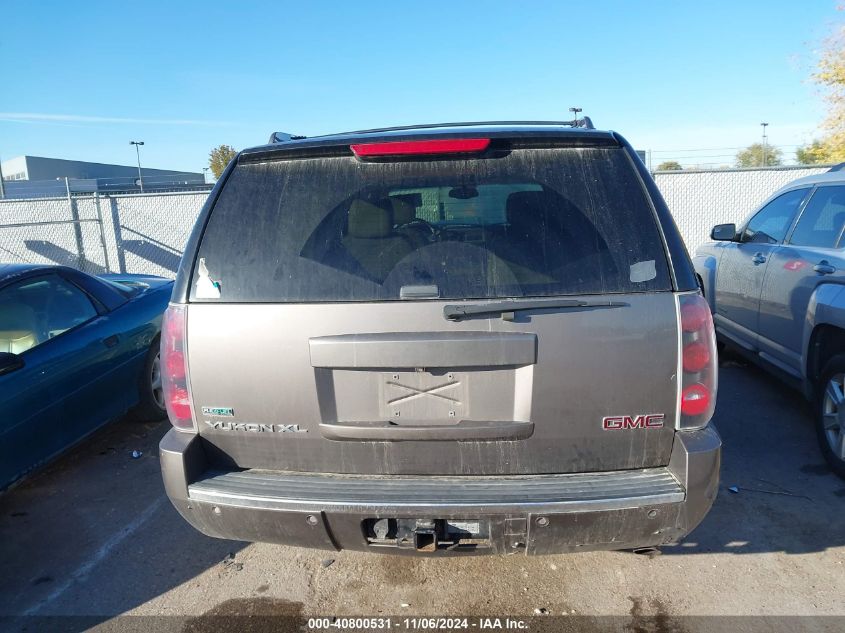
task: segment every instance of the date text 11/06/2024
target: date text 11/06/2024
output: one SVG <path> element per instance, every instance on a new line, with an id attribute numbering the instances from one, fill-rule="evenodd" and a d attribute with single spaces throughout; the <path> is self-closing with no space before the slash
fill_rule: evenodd
<path id="1" fill-rule="evenodd" d="M 308 630 L 375 630 L 379 629 L 412 630 L 527 630 L 529 625 L 525 620 L 510 618 L 483 617 L 470 619 L 466 618 L 447 618 L 425 617 L 396 618 L 380 617 L 368 618 L 364 617 L 354 617 L 350 618 L 310 618 L 307 623 Z"/>

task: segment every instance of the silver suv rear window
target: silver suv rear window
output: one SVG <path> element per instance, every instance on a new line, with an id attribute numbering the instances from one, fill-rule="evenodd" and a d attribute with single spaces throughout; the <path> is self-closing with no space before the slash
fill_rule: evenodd
<path id="1" fill-rule="evenodd" d="M 227 302 L 323 302 L 386 301 L 413 298 L 474 299 L 663 291 L 671 290 L 668 266 L 657 223 L 637 175 L 623 150 L 616 148 L 519 149 L 499 158 L 364 163 L 352 157 L 315 158 L 239 164 L 230 175 L 212 211 L 201 242 L 191 290 L 191 299 Z"/>

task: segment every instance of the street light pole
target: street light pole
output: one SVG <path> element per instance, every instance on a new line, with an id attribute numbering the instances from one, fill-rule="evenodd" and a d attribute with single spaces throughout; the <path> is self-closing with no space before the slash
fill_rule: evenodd
<path id="1" fill-rule="evenodd" d="M 759 125 L 761 125 L 763 129 L 763 156 L 762 154 L 763 162 L 763 166 L 766 167 L 767 165 L 767 141 L 766 128 L 769 124 L 767 122 L 763 122 Z"/>
<path id="2" fill-rule="evenodd" d="M 144 191 L 142 174 L 140 161 L 139 146 L 145 145 L 143 141 L 130 141 L 130 145 L 134 145 L 136 149 L 137 162 L 138 166 L 139 185 L 141 193 Z"/>
<path id="3" fill-rule="evenodd" d="M 582 110 L 582 108 L 576 107 L 571 107 L 570 106 L 569 111 L 573 113 L 574 124 L 577 126 L 578 120 L 578 115 Z"/>

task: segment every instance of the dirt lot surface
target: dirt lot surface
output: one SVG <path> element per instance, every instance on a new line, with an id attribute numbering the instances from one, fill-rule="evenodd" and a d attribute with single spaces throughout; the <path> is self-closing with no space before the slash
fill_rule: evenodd
<path id="1" fill-rule="evenodd" d="M 119 614 L 177 616 L 184 631 L 217 630 L 207 616 L 234 614 L 341 615 L 531 616 L 538 608 L 554 616 L 617 616 L 609 622 L 626 631 L 680 631 L 698 627 L 691 615 L 767 615 L 773 623 L 782 615 L 845 616 L 845 482 L 829 473 L 818 452 L 808 406 L 799 395 L 757 369 L 732 360 L 723 363 L 716 423 L 724 439 L 722 488 L 711 514 L 684 542 L 652 557 L 618 551 L 539 557 L 520 556 L 429 559 L 323 551 L 215 540 L 197 533 L 182 520 L 163 495 L 156 447 L 168 424 L 140 425 L 123 420 L 108 427 L 57 463 L 0 498 L 0 617 L 0 628 L 38 630 L 50 620 L 24 616 L 96 616 L 95 621 L 56 620 L 69 630 L 99 624 L 105 628 Z M 794 620 L 796 626 L 812 623 L 816 630 L 845 630 L 845 617 Z M 142 630 L 168 618 L 122 618 L 122 629 L 132 621 Z M 131 458 L 133 449 L 144 452 L 139 459 Z"/>

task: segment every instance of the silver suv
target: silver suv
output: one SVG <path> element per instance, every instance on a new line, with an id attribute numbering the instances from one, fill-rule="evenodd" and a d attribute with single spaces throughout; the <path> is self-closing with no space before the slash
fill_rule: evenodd
<path id="1" fill-rule="evenodd" d="M 802 391 L 815 405 L 816 430 L 822 453 L 833 471 L 845 479 L 845 235 L 845 172 L 835 168 L 829 172 L 796 180 L 776 192 L 738 228 L 733 224 L 717 225 L 710 234 L 715 241 L 699 247 L 694 263 L 714 315 L 718 337 Z"/>
<path id="2" fill-rule="evenodd" d="M 716 397 L 715 341 L 711 316 L 676 228 L 647 171 L 624 138 L 581 122 L 458 124 L 375 130 L 311 138 L 275 134 L 267 145 L 241 151 L 215 186 L 187 245 L 161 335 L 166 399 L 172 426 L 159 447 L 166 491 L 176 508 L 197 530 L 218 537 L 328 548 L 411 553 L 542 553 L 658 546 L 682 538 L 704 518 L 717 493 L 721 442 L 710 421 Z"/>

